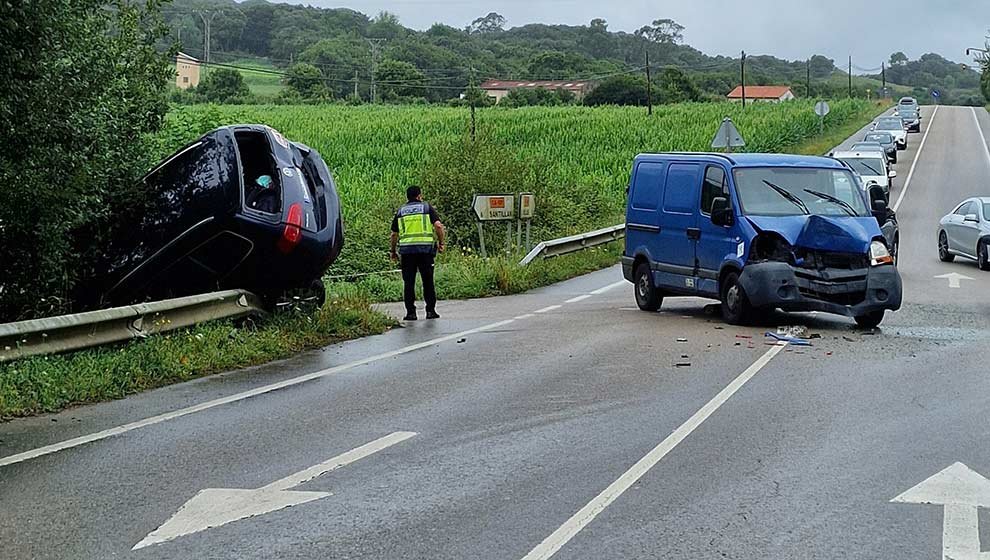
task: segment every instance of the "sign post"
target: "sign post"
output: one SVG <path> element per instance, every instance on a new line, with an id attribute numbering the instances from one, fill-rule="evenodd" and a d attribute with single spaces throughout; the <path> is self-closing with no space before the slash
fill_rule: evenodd
<path id="1" fill-rule="evenodd" d="M 936 105 L 940 104 L 939 103 L 941 93 L 938 89 L 932 89 L 931 92 L 931 96 L 932 96 L 934 100 Z"/>
<path id="2" fill-rule="evenodd" d="M 737 128 L 729 117 L 725 117 L 722 122 L 712 141 L 711 146 L 714 149 L 722 149 L 727 153 L 731 153 L 734 147 L 745 147 L 745 142 Z"/>
<path id="3" fill-rule="evenodd" d="M 820 134 L 824 132 L 824 119 L 826 115 L 830 113 L 830 107 L 826 101 L 818 101 L 815 106 L 815 113 L 819 116 L 820 120 Z"/>
<path id="4" fill-rule="evenodd" d="M 519 238 L 519 245 L 522 245 L 521 234 L 521 223 L 525 220 L 526 228 L 526 233 L 525 250 L 530 251 L 530 226 L 532 218 L 535 216 L 535 210 L 536 204 L 535 195 L 531 193 L 520 193 L 519 198 L 519 221 L 520 227 Z"/>
<path id="5" fill-rule="evenodd" d="M 484 232 L 483 223 L 487 221 L 507 221 L 507 252 L 511 248 L 511 222 L 515 216 L 515 196 L 511 194 L 475 194 L 473 200 L 472 207 L 478 220 L 478 227 L 482 256 L 487 259 L 487 253 L 484 240 Z"/>

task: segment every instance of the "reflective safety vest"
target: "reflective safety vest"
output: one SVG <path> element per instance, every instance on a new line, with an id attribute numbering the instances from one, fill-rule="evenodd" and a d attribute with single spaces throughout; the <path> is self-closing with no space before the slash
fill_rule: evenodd
<path id="1" fill-rule="evenodd" d="M 398 242 L 400 253 L 427 253 L 433 251 L 436 239 L 433 225 L 430 220 L 429 206 L 422 202 L 412 202 L 403 206 L 398 210 L 397 217 L 399 233 L 399 238 Z"/>

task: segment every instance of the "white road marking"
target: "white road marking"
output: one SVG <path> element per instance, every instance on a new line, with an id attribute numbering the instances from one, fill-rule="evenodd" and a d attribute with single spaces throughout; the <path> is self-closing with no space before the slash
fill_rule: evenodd
<path id="1" fill-rule="evenodd" d="M 948 281 L 949 288 L 955 288 L 957 289 L 961 287 L 961 280 L 974 280 L 973 278 L 954 272 L 950 273 L 934 276 L 934 278 L 939 279 L 947 279 Z"/>
<path id="2" fill-rule="evenodd" d="M 289 489 L 378 452 L 417 435 L 413 432 L 395 432 L 328 460 L 257 489 L 250 490 L 238 489 L 210 488 L 202 490 L 189 500 L 166 522 L 134 546 L 133 550 L 168 541 L 178 537 L 217 527 L 239 520 L 275 511 L 330 496 L 328 492 L 293 491 Z"/>
<path id="3" fill-rule="evenodd" d="M 911 166 L 907 177 L 902 187 L 898 197 L 891 209 L 896 212 L 903 200 L 909 186 L 926 141 L 933 126 L 934 122 L 939 106 L 937 104 L 928 121 L 925 132 L 923 136 L 917 152 Z"/>
<path id="4" fill-rule="evenodd" d="M 943 551 L 942 558 L 958 560 L 985 560 L 990 557 L 990 553 L 981 552 L 981 546 L 978 519 L 978 507 L 990 507 L 990 481 L 960 462 L 957 462 L 894 498 L 890 502 L 899 503 L 943 505 Z"/>
<path id="5" fill-rule="evenodd" d="M 138 429 L 231 403 L 334 374 L 378 361 L 394 357 L 448 341 L 497 328 L 510 324 L 517 320 L 533 317 L 535 313 L 543 313 L 561 308 L 563 305 L 552 305 L 531 313 L 433 339 L 420 343 L 286 380 L 151 417 L 20 453 L 0 458 L 0 467 L 30 460 L 43 456 L 126 433 Z M 625 283 L 620 281 L 589 292 L 598 295 Z"/>
<path id="6" fill-rule="evenodd" d="M 627 284 L 629 282 L 622 280 L 595 290 L 591 291 L 590 294 L 595 295 L 600 295 L 608 291 L 623 285 Z"/>
<path id="7" fill-rule="evenodd" d="M 576 303 L 592 297 L 594 296 L 591 294 L 584 294 L 586 295 L 582 295 L 566 300 L 565 303 Z"/>
<path id="8" fill-rule="evenodd" d="M 977 128 L 981 141 L 981 143 L 984 148 L 984 153 L 989 166 L 990 164 L 990 147 L 987 143 L 986 138 L 983 133 L 983 131 L 979 121 L 975 107 L 971 107 L 973 118 Z"/>
<path id="9" fill-rule="evenodd" d="M 522 560 L 546 560 L 555 554 L 598 515 L 626 491 L 735 394 L 739 389 L 772 360 L 787 344 L 779 344 L 772 347 L 678 428 L 616 480 L 526 555 Z"/>
<path id="10" fill-rule="evenodd" d="M 514 319 L 508 319 L 479 327 L 432 339 L 398 349 L 264 386 L 140 420 L 112 428 L 1 458 L 0 467 L 22 462 L 46 455 L 126 433 L 135 430 L 210 409 L 219 406 L 236 402 L 267 393 L 331 375 L 360 366 L 405 354 L 441 343 L 501 327 L 513 323 Z"/>

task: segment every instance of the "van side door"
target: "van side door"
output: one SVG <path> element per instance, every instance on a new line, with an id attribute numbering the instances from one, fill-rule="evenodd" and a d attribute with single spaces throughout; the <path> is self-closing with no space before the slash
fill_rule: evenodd
<path id="1" fill-rule="evenodd" d="M 738 233 L 738 225 L 734 222 L 730 225 L 717 225 L 711 222 L 711 213 L 713 200 L 718 197 L 723 197 L 731 201 L 728 174 L 724 167 L 718 164 L 710 164 L 705 167 L 702 181 L 699 208 L 701 216 L 699 226 L 701 234 L 697 249 L 699 290 L 712 295 L 718 295 L 718 276 L 724 261 L 735 258 L 742 259 L 745 246 Z"/>
<path id="2" fill-rule="evenodd" d="M 660 227 L 659 240 L 663 250 L 657 254 L 657 283 L 681 292 L 694 293 L 697 287 L 696 268 L 696 247 L 701 234 L 698 224 L 698 199 L 701 181 L 702 165 L 694 162 L 673 162 L 668 164 L 660 211 Z"/>

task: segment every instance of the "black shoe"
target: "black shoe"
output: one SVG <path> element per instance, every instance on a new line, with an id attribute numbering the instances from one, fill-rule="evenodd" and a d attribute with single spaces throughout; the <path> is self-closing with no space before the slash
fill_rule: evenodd
<path id="1" fill-rule="evenodd" d="M 426 318 L 427 319 L 438 319 L 441 317 L 440 316 L 437 312 L 433 311 L 427 311 Z"/>
<path id="2" fill-rule="evenodd" d="M 413 321 L 417 320 L 417 315 L 414 313 L 409 313 L 402 319 L 405 321 Z"/>

